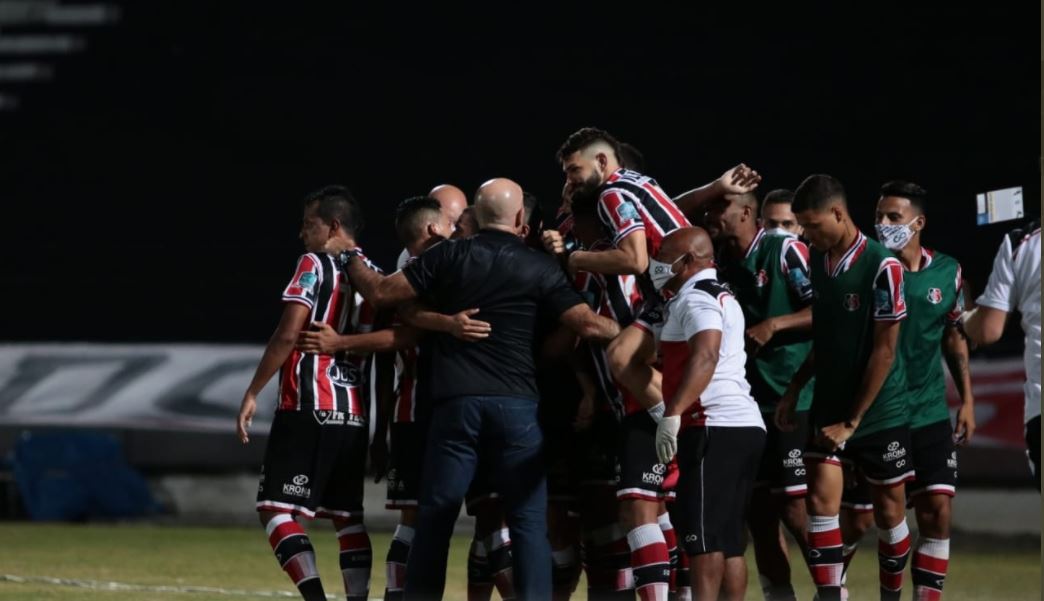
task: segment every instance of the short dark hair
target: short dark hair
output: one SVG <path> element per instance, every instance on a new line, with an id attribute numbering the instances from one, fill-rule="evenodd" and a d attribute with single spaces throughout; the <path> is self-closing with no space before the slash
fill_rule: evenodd
<path id="1" fill-rule="evenodd" d="M 762 206 L 773 204 L 792 204 L 794 199 L 794 192 L 790 189 L 774 189 L 766 194 L 762 202 Z"/>
<path id="2" fill-rule="evenodd" d="M 557 153 L 557 159 L 559 163 L 564 163 L 567 158 L 574 153 L 584 149 L 597 142 L 603 142 L 609 145 L 612 149 L 615 157 L 618 163 L 621 159 L 620 143 L 614 137 L 604 130 L 592 127 L 585 127 L 575 132 L 569 136 L 559 149 Z"/>
<path id="3" fill-rule="evenodd" d="M 905 198 L 909 200 L 911 205 L 917 209 L 922 214 L 926 212 L 927 198 L 927 190 L 915 183 L 903 180 L 895 180 L 884 183 L 880 190 L 881 197 L 890 196 Z"/>
<path id="4" fill-rule="evenodd" d="M 396 208 L 395 223 L 396 231 L 401 241 L 406 245 L 418 237 L 418 229 L 422 224 L 422 219 L 431 217 L 433 212 L 436 219 L 441 211 L 441 206 L 438 200 L 429 196 L 418 196 L 404 199 Z"/>
<path id="5" fill-rule="evenodd" d="M 316 215 L 328 225 L 336 220 L 348 234 L 354 236 L 363 229 L 364 223 L 360 204 L 346 187 L 338 185 L 329 185 L 307 195 L 304 200 L 303 204 L 306 209 L 314 204 L 316 208 Z"/>
<path id="6" fill-rule="evenodd" d="M 624 142 L 619 144 L 618 157 L 621 167 L 641 173 L 645 173 L 646 165 L 644 155 L 633 145 Z"/>
<path id="7" fill-rule="evenodd" d="M 597 216 L 599 196 L 601 196 L 597 190 L 579 188 L 573 195 L 571 205 L 571 211 L 574 216 L 586 216 L 593 215 Z"/>
<path id="8" fill-rule="evenodd" d="M 840 181 L 830 175 L 822 174 L 814 174 L 807 177 L 795 190 L 792 205 L 792 212 L 797 213 L 807 210 L 820 211 L 828 207 L 832 201 L 838 200 L 847 206 L 845 191 Z"/>

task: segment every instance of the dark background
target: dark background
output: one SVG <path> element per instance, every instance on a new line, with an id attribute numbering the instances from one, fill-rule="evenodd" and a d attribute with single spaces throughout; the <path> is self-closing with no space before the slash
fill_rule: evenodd
<path id="1" fill-rule="evenodd" d="M 452 10 L 393 5 L 380 14 L 368 8 L 323 9 L 226 2 L 122 2 L 120 23 L 90 31 L 85 52 L 55 60 L 53 82 L 7 86 L 21 97 L 21 108 L 0 114 L 4 322 L 0 340 L 263 341 L 279 319 L 279 295 L 301 250 L 297 237 L 302 196 L 327 183 L 347 184 L 365 205 L 369 225 L 360 238 L 371 256 L 388 268 L 400 249 L 390 225 L 395 203 L 445 181 L 470 193 L 490 176 L 509 176 L 554 205 L 563 179 L 553 155 L 565 136 L 581 126 L 599 125 L 644 151 L 650 173 L 673 195 L 706 182 L 741 160 L 764 173 L 763 190 L 795 186 L 810 172 L 832 173 L 845 183 L 856 220 L 869 234 L 877 188 L 885 179 L 912 178 L 929 189 L 932 199 L 925 242 L 962 260 L 973 292 L 980 291 L 1001 236 L 1014 223 L 975 227 L 975 193 L 1022 184 L 1029 214 L 1039 215 L 1039 6 L 1033 3 L 977 3 L 973 6 L 817 6 L 658 8 L 645 4 L 573 11 L 515 3 L 512 9 Z"/>

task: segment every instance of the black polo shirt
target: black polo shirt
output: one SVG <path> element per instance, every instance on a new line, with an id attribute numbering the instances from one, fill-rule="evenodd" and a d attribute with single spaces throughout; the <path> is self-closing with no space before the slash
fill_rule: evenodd
<path id="1" fill-rule="evenodd" d="M 473 318 L 491 323 L 490 338 L 476 342 L 461 341 L 448 334 L 437 333 L 423 337 L 418 378 L 426 397 L 434 401 L 460 395 L 504 395 L 538 399 L 535 377 L 533 344 L 537 319 L 558 319 L 563 312 L 584 301 L 570 284 L 563 270 L 551 256 L 528 247 L 515 235 L 495 230 L 483 230 L 473 237 L 443 242 L 429 249 L 402 270 L 423 303 L 442 314 L 453 314 L 469 308 L 481 309 Z"/>

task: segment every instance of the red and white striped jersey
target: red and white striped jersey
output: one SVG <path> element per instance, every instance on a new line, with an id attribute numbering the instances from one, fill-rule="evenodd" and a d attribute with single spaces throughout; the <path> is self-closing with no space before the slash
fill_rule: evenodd
<path id="1" fill-rule="evenodd" d="M 336 355 L 304 353 L 294 349 L 281 369 L 278 411 L 312 411 L 331 412 L 323 417 L 327 421 L 344 419 L 348 424 L 366 425 L 368 406 L 368 358 L 345 353 Z M 283 293 L 284 302 L 301 303 L 310 309 L 309 324 L 314 321 L 327 323 L 340 333 L 365 333 L 373 330 L 375 314 L 372 306 L 353 290 L 334 258 L 324 253 L 308 253 L 300 257 L 293 277 Z M 364 263 L 372 269 L 381 271 L 365 257 L 360 256 Z"/>
<path id="2" fill-rule="evenodd" d="M 581 294 L 594 311 L 619 323 L 621 327 L 625 327 L 634 321 L 642 305 L 642 296 L 635 276 L 625 275 L 608 275 L 578 272 L 575 283 Z M 610 371 L 604 345 L 589 343 L 596 380 L 610 408 L 618 419 L 642 409 L 640 405 L 630 392 L 616 382 Z M 596 244 L 591 250 L 601 250 L 609 246 L 607 242 L 603 244 Z"/>
<path id="3" fill-rule="evenodd" d="M 391 419 L 392 423 L 411 423 L 417 421 L 417 364 L 419 347 L 411 347 L 396 352 L 395 359 L 395 403 Z M 406 253 L 406 259 L 401 262 L 400 269 L 416 260 L 416 257 Z M 392 326 L 403 325 L 397 317 Z"/>
<path id="4" fill-rule="evenodd" d="M 654 257 L 658 252 L 663 239 L 673 231 L 691 225 L 683 213 L 653 179 L 633 171 L 621 169 L 611 175 L 599 191 L 598 213 L 614 246 L 627 236 L 636 231 L 644 231 L 649 256 Z"/>

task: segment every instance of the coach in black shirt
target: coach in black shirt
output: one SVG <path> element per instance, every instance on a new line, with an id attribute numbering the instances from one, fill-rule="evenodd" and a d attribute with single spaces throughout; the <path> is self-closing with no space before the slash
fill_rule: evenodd
<path id="1" fill-rule="evenodd" d="M 426 337 L 421 356 L 427 358 L 419 380 L 433 403 L 416 532 L 407 564 L 406 599 L 440 599 L 443 592 L 449 541 L 463 499 L 476 470 L 479 453 L 488 453 L 502 498 L 513 543 L 515 586 L 520 599 L 542 600 L 551 598 L 550 551 L 546 528 L 546 491 L 541 432 L 537 422 L 537 394 L 532 346 L 538 314 L 557 319 L 586 338 L 606 342 L 619 332 L 616 322 L 593 314 L 554 259 L 523 244 L 525 222 L 521 187 L 508 179 L 492 179 L 479 188 L 474 209 L 481 231 L 472 238 L 444 242 L 430 249 L 400 272 L 384 278 L 351 259 L 351 251 L 342 254 L 350 280 L 363 296 L 377 306 L 398 304 L 417 297 L 444 315 L 478 307 L 481 319 L 492 325 L 489 338 L 469 343 L 438 332 Z"/>

